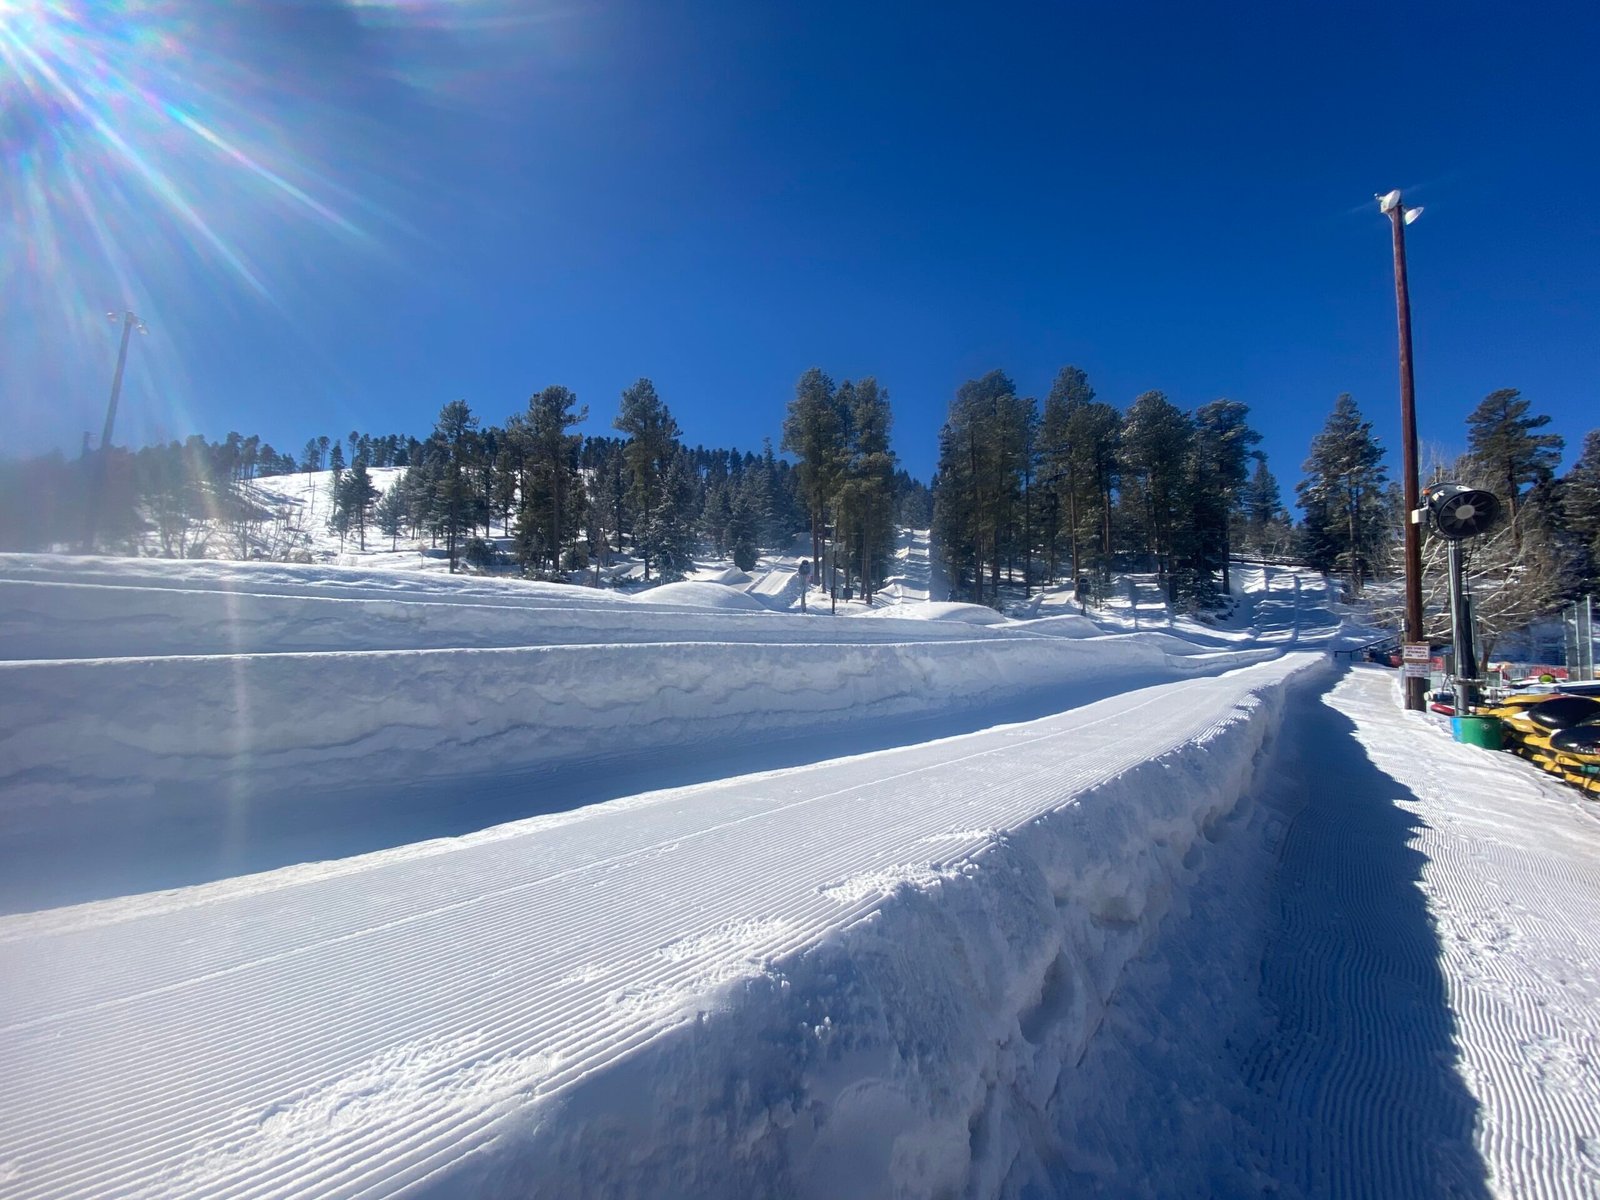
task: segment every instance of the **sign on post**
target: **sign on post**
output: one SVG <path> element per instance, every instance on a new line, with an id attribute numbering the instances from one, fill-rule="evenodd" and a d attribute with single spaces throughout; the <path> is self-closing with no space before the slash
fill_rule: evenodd
<path id="1" fill-rule="evenodd" d="M 1430 678 L 1430 647 L 1428 643 L 1404 643 L 1402 647 L 1403 678 Z"/>

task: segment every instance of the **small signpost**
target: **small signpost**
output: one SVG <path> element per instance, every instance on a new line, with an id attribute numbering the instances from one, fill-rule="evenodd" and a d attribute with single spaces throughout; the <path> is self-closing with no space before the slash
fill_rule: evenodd
<path id="1" fill-rule="evenodd" d="M 1431 657 L 1429 643 L 1404 643 L 1402 647 L 1402 673 L 1404 678 L 1429 678 L 1431 671 L 1430 665 Z"/>

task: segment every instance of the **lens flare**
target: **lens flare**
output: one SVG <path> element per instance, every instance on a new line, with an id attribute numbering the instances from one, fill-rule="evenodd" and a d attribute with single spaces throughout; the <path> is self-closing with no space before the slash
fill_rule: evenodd
<path id="1" fill-rule="evenodd" d="M 199 428 L 185 408 L 191 365 L 204 361 L 214 379 L 219 345 L 253 344 L 269 326 L 284 343 L 279 357 L 301 355 L 319 343 L 305 314 L 367 268 L 403 273 L 404 246 L 420 225 L 399 215 L 436 183 L 419 178 L 412 144 L 436 110 L 469 111 L 489 94 L 475 75 L 487 62 L 523 70 L 522 35 L 552 15 L 536 0 L 41 0 L 0 0 L 0 283 L 8 302 L 0 312 L 0 399 L 17 421 L 25 450 L 42 449 L 35 432 L 50 428 L 54 445 L 76 445 L 75 430 L 91 428 L 111 356 L 102 314 L 109 309 L 138 311 L 153 333 L 128 364 L 134 403 L 127 437 L 181 437 Z M 141 394 L 165 406 L 158 419 L 137 420 Z"/>
<path id="2" fill-rule="evenodd" d="M 216 55 L 217 48 L 192 19 L 194 8 L 149 0 L 81 4 L 65 0 L 7 0 L 0 10 L 0 63 L 7 121 L 5 148 L 18 169 L 7 174 L 6 199 L 13 229 L 26 228 L 27 241 L 7 240 L 7 276 L 20 269 L 14 257 L 26 253 L 32 266 L 49 263 L 68 303 L 81 303 L 84 279 L 107 265 L 124 288 L 137 287 L 137 275 L 161 263 L 141 248 L 188 260 L 197 249 L 209 265 L 221 265 L 251 292 L 269 295 L 268 274 L 246 249 L 241 218 L 261 218 L 277 201 L 357 238 L 357 225 L 296 181 L 293 161 L 273 162 L 272 143 L 282 143 L 268 121 L 252 115 L 240 100 L 266 99 L 268 90 L 244 65 Z M 106 262 L 80 262 L 89 246 Z"/>

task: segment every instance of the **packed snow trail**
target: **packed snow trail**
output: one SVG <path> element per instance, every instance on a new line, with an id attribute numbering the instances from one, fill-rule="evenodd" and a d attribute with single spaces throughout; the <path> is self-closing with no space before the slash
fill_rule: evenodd
<path id="1" fill-rule="evenodd" d="M 1436 723 L 1399 709 L 1392 671 L 1356 667 L 1327 698 L 1302 690 L 1290 695 L 1281 738 L 1252 800 L 1241 805 L 1202 876 L 1141 962 L 1130 965 L 1101 1032 L 1076 1072 L 1049 1101 L 1052 1135 L 1018 1153 L 1004 1194 L 1025 1195 L 1027 1186 L 1108 1196 L 1273 1194 L 1287 1198 L 1425 1196 L 1580 1199 L 1600 1195 L 1600 822 L 1573 793 L 1517 759 L 1454 743 Z"/>
<path id="2" fill-rule="evenodd" d="M 1300 654 L 1239 671 L 1134 691 L 1053 717 L 917 746 L 624 800 L 443 841 L 177 891 L 0 919 L 0 1176 L 8 1196 L 377 1196 L 427 1182 L 441 1195 L 924 1194 L 967 1178 L 970 1122 L 1018 1120 L 991 1082 L 1007 1065 L 1003 1031 L 1025 1013 L 1026 1034 L 1082 1046 L 1102 997 L 1163 912 L 1192 845 L 1244 786 L 1282 681 L 1317 660 Z M 1053 1008 L 1039 1001 L 1042 979 L 1064 959 L 1085 991 Z M 896 1154 L 853 1140 L 870 1118 Z M 892 971 L 882 995 L 867 986 L 886 947 Z M 753 1011 L 764 1033 L 736 1036 Z M 780 1059 L 764 1079 L 750 1056 Z"/>

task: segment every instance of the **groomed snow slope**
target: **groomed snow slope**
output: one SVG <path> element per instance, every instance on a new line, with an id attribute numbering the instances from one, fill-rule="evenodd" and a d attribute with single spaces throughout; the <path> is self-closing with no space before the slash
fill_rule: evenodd
<path id="1" fill-rule="evenodd" d="M 1235 803 L 1274 724 L 1284 681 L 1319 658 L 1300 654 L 1246 669 L 1138 690 L 1039 721 L 866 756 L 639 797 L 390 852 L 194 888 L 0 920 L 0 1166 L 9 1196 L 438 1194 L 584 1196 L 922 1196 L 960 1190 L 1027 1127 L 1042 1076 L 1078 1059 L 1125 964 L 1151 935 L 1209 827 Z"/>
<path id="2" fill-rule="evenodd" d="M 0 556 L 0 644 L 14 656 L 0 667 L 0 812 L 27 823 L 69 799 L 79 821 L 92 820 L 91 805 L 123 807 L 160 787 L 213 788 L 217 804 L 305 791 L 686 753 L 715 744 L 793 737 L 986 708 L 1047 690 L 1120 687 L 1269 658 L 1271 649 L 1212 650 L 1166 637 L 1113 635 L 1073 639 L 1035 634 L 1022 622 L 984 629 L 961 620 L 845 620 L 727 609 L 704 601 L 676 606 L 566 586 L 377 575 L 335 568 Z M 75 646 L 73 658 L 22 658 L 23 648 L 59 654 Z M 674 594 L 689 598 L 721 585 L 695 584 Z M 282 652 L 308 643 L 349 649 Z"/>

